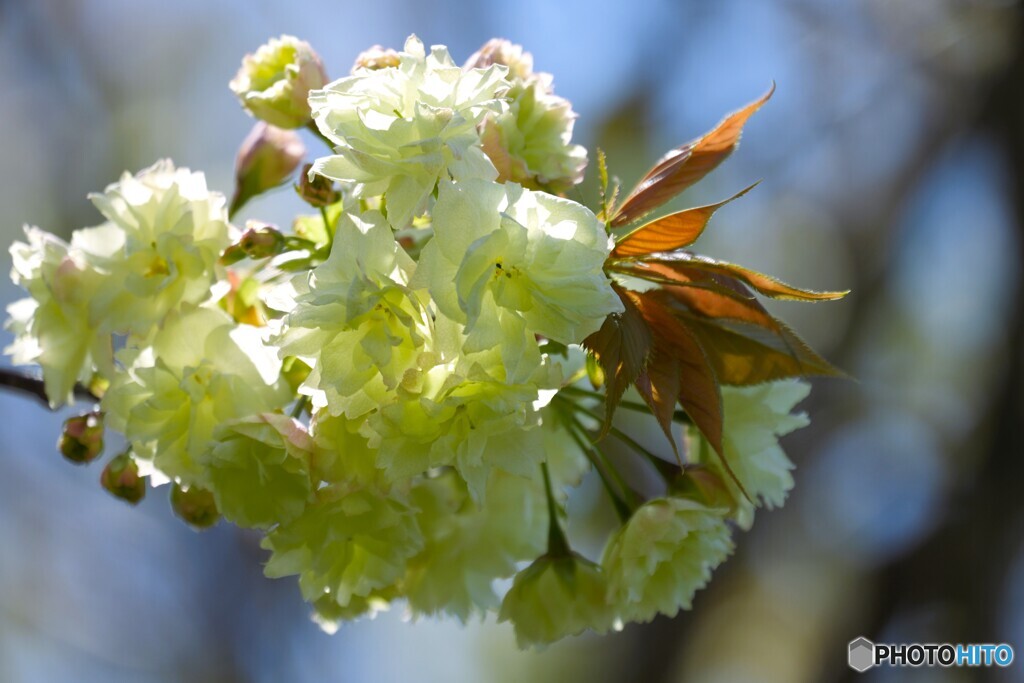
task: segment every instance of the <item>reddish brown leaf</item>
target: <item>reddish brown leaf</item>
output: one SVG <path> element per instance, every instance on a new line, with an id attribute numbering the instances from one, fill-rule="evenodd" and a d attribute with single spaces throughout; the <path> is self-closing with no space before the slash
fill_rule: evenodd
<path id="1" fill-rule="evenodd" d="M 661 205 L 698 181 L 720 164 L 737 146 L 745 123 L 772 95 L 775 88 L 774 83 L 771 89 L 762 97 L 727 116 L 712 131 L 669 152 L 646 174 L 618 208 L 609 224 L 615 228 L 635 220 Z"/>
<path id="2" fill-rule="evenodd" d="M 678 459 L 679 457 L 678 445 L 672 429 L 673 416 L 680 391 L 680 362 L 670 352 L 663 348 L 656 348 L 646 369 L 634 381 L 639 394 L 651 410 Z"/>
<path id="3" fill-rule="evenodd" d="M 645 267 L 652 267 L 656 264 L 672 271 L 689 280 L 700 280 L 703 274 L 728 276 L 744 283 L 763 295 L 779 300 L 818 301 L 835 300 L 845 297 L 850 291 L 820 291 L 807 290 L 791 286 L 771 276 L 730 263 L 683 251 L 658 254 L 643 260 Z"/>
<path id="4" fill-rule="evenodd" d="M 756 300 L 748 299 L 736 294 L 728 295 L 713 290 L 697 287 L 669 287 L 665 290 L 678 302 L 694 313 L 707 318 L 741 321 L 773 330 L 779 330 L 779 322 L 768 313 Z"/>
<path id="5" fill-rule="evenodd" d="M 644 225 L 621 238 L 616 244 L 612 252 L 612 257 L 618 258 L 642 256 L 657 252 L 668 252 L 688 246 L 697 240 L 704 230 L 713 214 L 720 208 L 745 194 L 755 187 L 758 183 L 754 183 L 738 193 L 718 203 L 688 209 L 664 216 Z"/>
<path id="6" fill-rule="evenodd" d="M 694 270 L 690 273 L 683 273 L 659 263 L 651 264 L 644 261 L 620 262 L 609 265 L 609 271 L 659 284 L 666 287 L 679 287 L 698 288 L 716 292 L 724 296 L 756 301 L 752 292 L 744 285 L 733 278 Z"/>
<path id="7" fill-rule="evenodd" d="M 660 283 L 675 301 L 691 311 L 706 317 L 739 320 L 773 329 L 778 329 L 778 323 L 742 284 L 728 277 L 695 272 L 696 281 L 687 275 L 661 263 L 638 262 L 629 267 L 615 269 L 620 272 Z"/>
<path id="8" fill-rule="evenodd" d="M 689 313 L 680 313 L 691 331 L 706 350 L 717 377 L 723 384 L 744 386 L 792 377 L 825 376 L 841 377 L 846 376 L 812 350 L 790 329 L 776 320 L 777 330 L 728 319 L 710 319 Z"/>
<path id="9" fill-rule="evenodd" d="M 630 293 L 613 283 L 613 288 L 621 299 L 625 310 L 620 314 L 610 315 L 604 322 L 600 330 L 585 339 L 581 344 L 595 356 L 603 372 L 606 385 L 605 402 L 605 422 L 601 433 L 606 432 L 611 423 L 612 416 L 624 392 L 643 370 L 651 351 L 653 340 L 649 328 Z"/>
<path id="10" fill-rule="evenodd" d="M 696 338 L 672 312 L 670 296 L 666 291 L 655 290 L 641 293 L 628 292 L 635 300 L 654 337 L 654 351 L 646 371 L 637 379 L 637 389 L 651 408 L 674 448 L 676 444 L 671 431 L 672 414 L 677 400 L 717 452 L 721 453 L 722 427 L 722 408 L 718 382 L 712 366 Z"/>

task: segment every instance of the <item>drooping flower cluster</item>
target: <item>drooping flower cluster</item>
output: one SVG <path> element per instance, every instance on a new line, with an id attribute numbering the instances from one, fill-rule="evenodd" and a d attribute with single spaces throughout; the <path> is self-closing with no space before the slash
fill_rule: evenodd
<path id="1" fill-rule="evenodd" d="M 294 576 L 325 629 L 404 600 L 414 615 L 450 614 L 463 621 L 493 611 L 512 623 L 522 646 L 684 610 L 733 548 L 730 524 L 749 528 L 755 505 L 780 506 L 793 480 L 777 438 L 808 422 L 791 411 L 809 390 L 797 377 L 834 371 L 759 305 L 748 289 L 783 298 L 828 299 L 840 294 L 800 291 L 759 273 L 685 252 L 718 205 L 671 214 L 620 236 L 613 231 L 655 208 L 722 161 L 757 103 L 732 115 L 719 129 L 667 156 L 617 208 L 601 156 L 602 200 L 598 213 L 562 195 L 582 180 L 587 152 L 571 141 L 575 113 L 521 47 L 495 39 L 459 67 L 441 45 L 427 50 L 413 35 L 400 52 L 374 47 L 359 55 L 350 75 L 328 84 L 320 59 L 308 44 L 285 35 L 248 56 L 230 87 L 258 122 L 240 151 L 231 206 L 197 174 L 163 161 L 90 197 L 107 222 L 75 232 L 69 243 L 33 227 L 12 247 L 14 279 L 30 296 L 9 308 L 14 363 L 41 365 L 46 395 L 54 408 L 89 394 L 100 408 L 68 423 L 60 448 L 74 462 L 89 462 L 102 451 L 102 417 L 131 444 L 108 464 L 100 480 L 115 495 L 136 504 L 150 485 L 170 482 L 174 511 L 199 529 L 223 517 L 264 533 L 268 577 Z M 565 498 L 589 471 L 600 477 L 621 520 L 598 563 L 572 550 L 562 520 Z M 330 148 L 304 169 L 295 189 L 315 213 L 297 217 L 292 234 L 256 220 L 241 234 L 230 220 L 252 198 L 287 181 L 306 152 L 293 128 L 312 129 Z M 622 404 L 649 410 L 676 447 L 672 423 L 689 420 L 686 460 L 663 461 L 613 425 L 612 414 L 631 384 L 640 398 Z M 597 437 L 609 433 L 663 475 L 662 488 L 639 492 L 625 484 Z M 504 598 L 495 591 L 499 580 L 512 578 Z"/>

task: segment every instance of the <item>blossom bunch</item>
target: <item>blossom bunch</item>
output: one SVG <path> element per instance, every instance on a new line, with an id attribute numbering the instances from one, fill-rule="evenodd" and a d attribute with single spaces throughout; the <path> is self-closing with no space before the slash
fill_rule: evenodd
<path id="1" fill-rule="evenodd" d="M 513 624 L 520 645 L 542 645 L 588 629 L 597 632 L 689 608 L 695 593 L 733 550 L 733 528 L 750 528 L 755 507 L 781 505 L 794 480 L 777 438 L 808 423 L 794 408 L 807 394 L 806 376 L 838 373 L 765 310 L 753 295 L 819 301 L 843 294 L 801 290 L 754 271 L 687 251 L 723 202 L 644 220 L 652 212 L 719 164 L 735 147 L 744 123 L 768 96 L 732 114 L 710 133 L 667 154 L 622 201 L 599 153 L 600 202 L 595 211 L 566 195 L 582 181 L 588 152 L 572 140 L 575 112 L 520 46 L 493 39 L 460 67 L 443 46 L 426 47 L 413 35 L 400 51 L 374 47 L 359 56 L 349 75 L 330 82 L 318 54 L 305 42 L 283 35 L 246 57 L 230 87 L 257 123 L 239 151 L 233 200 L 207 188 L 203 175 L 161 161 L 90 196 L 106 222 L 73 232 L 70 243 L 34 227 L 12 248 L 14 280 L 29 296 L 9 307 L 13 362 L 39 365 L 51 408 L 87 397 L 98 405 L 86 416 L 69 421 L 60 449 L 77 462 L 94 460 L 102 448 L 102 424 L 123 434 L 130 447 L 110 461 L 100 480 L 113 494 L 135 504 L 150 486 L 169 485 L 174 511 L 197 528 L 224 519 L 263 534 L 268 577 L 293 576 L 325 629 L 402 601 L 414 615 L 451 615 L 463 621 L 492 612 Z M 600 477 L 619 520 L 601 557 L 586 558 L 571 546 L 564 519 L 567 493 L 587 476 Z M 252 219 L 243 231 L 234 226 L 237 213 L 252 199 L 293 179 L 297 195 L 310 207 L 286 230 Z M 641 411 L 666 434 L 674 458 L 652 453 L 614 422 L 616 408 Z M 610 451 L 634 457 L 661 477 L 659 487 L 642 486 L 625 478 Z M 327 147 L 294 177 L 305 156 L 302 128 Z"/>

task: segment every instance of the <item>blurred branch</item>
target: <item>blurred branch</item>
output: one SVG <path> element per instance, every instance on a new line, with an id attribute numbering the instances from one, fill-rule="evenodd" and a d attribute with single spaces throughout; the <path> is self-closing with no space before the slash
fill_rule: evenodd
<path id="1" fill-rule="evenodd" d="M 50 410 L 52 410 L 47 397 L 43 380 L 23 374 L 8 368 L 0 368 L 0 388 L 11 390 L 35 398 Z M 82 384 L 76 384 L 74 388 L 74 397 L 87 401 L 99 401 L 100 399 Z"/>
<path id="2" fill-rule="evenodd" d="M 980 451 L 976 469 L 957 475 L 958 487 L 949 495 L 948 514 L 938 522 L 933 533 L 916 549 L 878 570 L 873 611 L 860 632 L 881 634 L 898 616 L 929 608 L 953 608 L 945 631 L 935 636 L 944 641 L 979 642 L 1006 641 L 1000 626 L 1008 577 L 1015 555 L 1020 552 L 1024 515 L 1018 484 L 1024 476 L 1024 435 L 1020 427 L 1024 420 L 1024 325 L 1024 282 L 1018 282 L 1014 296 L 1018 304 L 1005 324 L 1006 359 L 1001 384 L 994 387 L 987 414 L 960 447 Z M 1024 270 L 1024 97 L 1018 87 L 1024 76 L 1024 43 L 1017 39 L 1011 61 L 989 85 L 965 131 L 991 134 L 1004 157 L 1016 232 L 1018 272 Z M 858 675 L 843 665 L 832 671 L 839 680 L 854 681 Z M 995 672 L 978 671 L 979 680 L 994 680 Z M 1024 28 L 1024 12 L 1017 15 L 1017 30 Z"/>

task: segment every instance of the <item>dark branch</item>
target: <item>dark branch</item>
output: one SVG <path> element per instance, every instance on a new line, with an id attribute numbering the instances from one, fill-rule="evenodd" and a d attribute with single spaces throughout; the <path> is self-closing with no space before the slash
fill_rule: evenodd
<path id="1" fill-rule="evenodd" d="M 43 379 L 29 376 L 8 368 L 0 368 L 0 388 L 8 389 L 34 397 L 49 409 L 51 409 L 45 391 Z M 85 401 L 99 401 L 99 397 L 95 396 L 85 385 L 76 384 L 73 392 L 75 398 Z"/>

